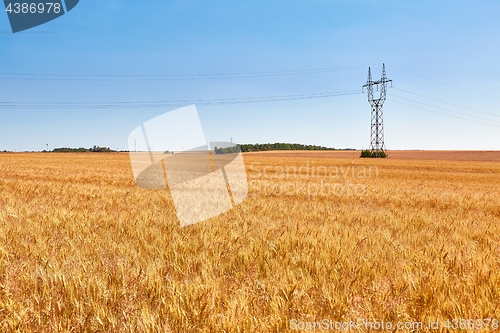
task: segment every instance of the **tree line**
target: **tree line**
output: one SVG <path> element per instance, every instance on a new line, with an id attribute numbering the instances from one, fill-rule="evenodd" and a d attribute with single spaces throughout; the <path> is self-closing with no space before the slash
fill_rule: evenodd
<path id="1" fill-rule="evenodd" d="M 239 144 L 235 146 L 226 148 L 217 148 L 216 146 L 214 150 L 216 154 L 223 154 L 243 152 L 273 151 L 274 150 L 335 150 L 335 148 L 313 145 L 308 145 L 292 143 L 272 143 L 260 144 Z"/>
<path id="2" fill-rule="evenodd" d="M 57 148 L 53 149 L 52 152 L 116 152 L 116 150 L 113 150 L 108 147 L 104 147 L 96 146 L 95 145 L 91 148 L 82 148 L 84 147 L 76 148 L 67 148 L 69 147 Z"/>

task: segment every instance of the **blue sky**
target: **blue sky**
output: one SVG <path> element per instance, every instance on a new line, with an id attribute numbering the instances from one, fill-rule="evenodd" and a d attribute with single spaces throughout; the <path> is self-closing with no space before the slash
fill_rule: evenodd
<path id="1" fill-rule="evenodd" d="M 6 13 L 0 15 L 0 102 L 99 103 L 222 99 L 294 95 L 359 90 L 366 81 L 367 69 L 371 65 L 374 78 L 380 78 L 382 63 L 386 62 L 388 76 L 394 83 L 384 107 L 386 145 L 388 149 L 500 149 L 500 26 L 498 1 L 427 1 L 409 2 L 386 0 L 377 1 L 331 0 L 176 1 L 83 0 L 69 13 L 47 24 L 14 35 L 11 31 Z M 368 148 L 370 140 L 370 107 L 364 94 L 259 103 L 196 106 L 208 141 L 230 141 L 244 143 L 291 142 L 338 147 Z M 126 150 L 129 133 L 141 123 L 177 107 L 119 109 L 115 108 L 85 109 L 20 109 L 0 104 L 0 150 L 43 150 L 47 142 L 50 147 L 87 147 L 98 145 Z M 353 66 L 348 69 L 296 75 L 188 80 L 138 80 L 129 76 L 124 80 L 109 80 L 104 77 L 72 77 L 67 75 L 195 75 L 199 74 L 275 72 L 328 68 L 342 68 Z"/>

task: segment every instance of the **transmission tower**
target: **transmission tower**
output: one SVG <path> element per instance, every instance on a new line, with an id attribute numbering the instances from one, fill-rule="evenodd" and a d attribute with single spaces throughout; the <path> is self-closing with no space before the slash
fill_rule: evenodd
<path id="1" fill-rule="evenodd" d="M 385 64 L 383 64 L 382 76 L 380 80 L 376 81 L 372 81 L 371 70 L 369 67 L 367 83 L 363 87 L 363 92 L 365 87 L 367 88 L 368 100 L 371 106 L 371 141 L 369 149 L 373 157 L 383 157 L 385 149 L 383 121 L 383 104 L 386 99 L 387 83 L 390 82 L 392 86 L 392 80 L 387 79 L 385 67 Z M 376 86 L 377 92 L 379 89 L 380 84 L 380 96 L 377 100 L 374 97 L 373 87 Z"/>

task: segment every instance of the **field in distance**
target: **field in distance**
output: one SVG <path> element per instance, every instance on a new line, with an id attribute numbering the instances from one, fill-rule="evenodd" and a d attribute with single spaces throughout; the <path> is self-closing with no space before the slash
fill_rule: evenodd
<path id="1" fill-rule="evenodd" d="M 394 323 L 439 321 L 441 326 L 436 332 L 448 331 L 441 324 L 454 319 L 500 319 L 500 165 L 497 152 L 472 152 L 472 161 L 460 160 L 461 153 L 407 152 L 389 151 L 389 159 L 359 159 L 359 152 L 264 152 L 244 154 L 249 186 L 248 198 L 232 210 L 210 220 L 184 228 L 180 228 L 169 192 L 144 190 L 135 185 L 127 153 L 67 153 L 0 154 L 0 331 L 41 332 L 288 332 L 294 324 L 328 319 L 340 322 L 368 319 Z M 439 154 L 450 158 L 428 158 L 429 154 Z M 484 327 L 475 331 L 492 332 Z M 361 326 L 358 331 L 370 332 Z"/>
<path id="2" fill-rule="evenodd" d="M 444 160 L 467 161 L 479 161 L 500 162 L 500 151 L 495 150 L 489 151 L 457 151 L 447 150 L 441 151 L 437 150 L 433 151 L 425 150 L 388 150 L 387 153 L 390 159 L 432 160 Z M 291 157 L 293 156 L 302 157 L 306 156 L 310 157 L 327 158 L 359 158 L 361 151 L 335 150 L 337 151 L 269 151 L 253 152 L 248 154 L 259 154 L 269 156 Z"/>

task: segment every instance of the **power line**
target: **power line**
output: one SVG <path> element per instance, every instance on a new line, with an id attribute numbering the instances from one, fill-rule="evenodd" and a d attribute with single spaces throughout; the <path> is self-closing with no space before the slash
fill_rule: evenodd
<path id="1" fill-rule="evenodd" d="M 490 98 L 498 100 L 500 100 L 500 98 L 492 96 L 491 96 L 478 92 L 468 89 L 464 88 L 454 85 L 441 81 L 431 78 L 427 77 L 423 75 L 412 72 L 392 65 L 389 65 L 389 66 L 402 71 L 421 77 L 442 84 L 458 89 L 480 95 Z"/>
<path id="2" fill-rule="evenodd" d="M 500 127 L 499 125 L 489 124 L 490 123 L 485 123 L 473 120 L 455 116 L 439 112 L 430 110 L 416 106 L 396 101 L 393 101 L 393 102 L 410 107 L 423 110 L 426 111 L 451 117 L 467 121 L 495 127 Z"/>
<path id="3" fill-rule="evenodd" d="M 365 68 L 366 64 L 350 66 L 323 68 L 297 70 L 277 71 L 244 72 L 226 73 L 198 74 L 105 74 L 68 74 L 16 73 L 10 72 L 0 73 L 0 80 L 43 81 L 135 81 L 148 81 L 171 80 L 203 80 L 226 79 L 252 78 L 259 77 L 286 76 L 325 73 Z"/>
<path id="4" fill-rule="evenodd" d="M 395 95 L 390 95 L 393 97 L 394 97 L 406 100 L 411 102 L 421 104 L 430 107 L 435 108 L 454 113 L 470 117 L 487 121 L 492 122 L 499 123 L 500 125 L 500 121 L 497 121 L 489 119 L 471 115 L 464 113 L 447 109 L 445 108 L 440 107 L 416 101 L 406 98 Z"/>
<path id="5" fill-rule="evenodd" d="M 483 121 L 474 120 L 431 110 L 421 107 L 404 103 L 397 101 L 393 101 L 399 104 L 438 114 L 463 120 L 500 128 L 500 126 L 493 123 L 500 123 L 499 121 L 469 114 L 452 110 L 438 106 L 429 104 L 403 97 L 391 94 L 391 96 L 411 102 L 426 106 L 432 108 L 438 109 L 460 115 L 481 120 Z M 464 106 L 439 99 L 412 92 L 401 88 L 394 87 L 394 89 L 410 94 L 455 107 L 476 112 L 495 117 L 500 117 L 500 115 Z M 420 82 L 414 81 L 398 75 L 392 74 L 392 75 L 414 83 L 451 94 L 465 98 L 496 106 L 498 105 L 462 94 L 460 94 L 447 90 L 434 87 Z M 487 97 L 494 98 L 494 97 L 456 86 L 415 73 L 390 65 L 392 67 L 411 74 L 449 86 L 469 92 Z"/>
<path id="6" fill-rule="evenodd" d="M 461 94 L 449 91 L 444 89 L 438 88 L 412 80 L 409 79 L 395 74 L 391 74 L 391 75 L 407 81 L 421 85 L 427 87 L 440 91 L 457 96 L 468 99 L 476 101 L 494 106 L 500 107 L 500 105 L 482 100 Z"/>
<path id="7" fill-rule="evenodd" d="M 171 100 L 135 102 L 127 101 L 99 102 L 0 102 L 0 106 L 6 109 L 126 109 L 172 107 L 192 104 L 203 105 L 222 105 L 256 103 L 325 98 L 349 95 L 361 94 L 361 91 L 348 91 L 328 92 L 322 93 L 256 97 L 216 99 Z M 0 80 L 26 80 L 35 81 L 39 80 L 68 81 L 120 81 L 124 80 L 133 81 L 186 80 L 204 80 L 227 79 L 315 74 L 366 68 L 366 65 L 350 66 L 295 70 L 222 73 L 202 74 L 77 74 L 67 74 L 7 73 L 0 73 Z M 415 93 L 399 88 L 394 88 L 401 91 L 438 102 L 500 118 L 500 115 L 486 112 Z M 411 102 L 461 115 L 491 122 L 499 123 L 500 122 L 459 112 L 397 96 L 393 96 Z M 390 65 L 393 68 L 433 81 L 476 94 L 491 98 L 496 98 L 490 96 L 459 87 Z M 397 77 L 425 86 L 451 94 L 493 105 L 495 104 L 435 87 L 392 74 Z M 397 103 L 440 114 L 464 120 L 497 127 L 498 126 L 455 116 L 410 105 L 395 101 Z"/>
<path id="8" fill-rule="evenodd" d="M 354 91 L 346 91 L 293 95 L 259 97 L 238 98 L 222 99 L 209 99 L 166 101 L 132 102 L 105 102 L 101 103 L 91 102 L 0 102 L 0 106 L 7 109 L 108 109 L 126 109 L 149 108 L 176 106 L 180 106 L 192 104 L 203 105 L 220 105 L 237 104 L 256 103 L 298 100 L 313 99 L 353 95 L 363 93 L 358 90 Z"/>
<path id="9" fill-rule="evenodd" d="M 487 112 L 486 112 L 472 108 L 467 107 L 452 103 L 444 101 L 431 97 L 430 97 L 415 93 L 402 89 L 396 87 L 392 87 L 397 90 L 398 90 L 414 95 L 428 99 L 436 101 L 453 106 L 481 113 L 497 117 L 500 117 L 500 115 L 495 114 Z"/>

